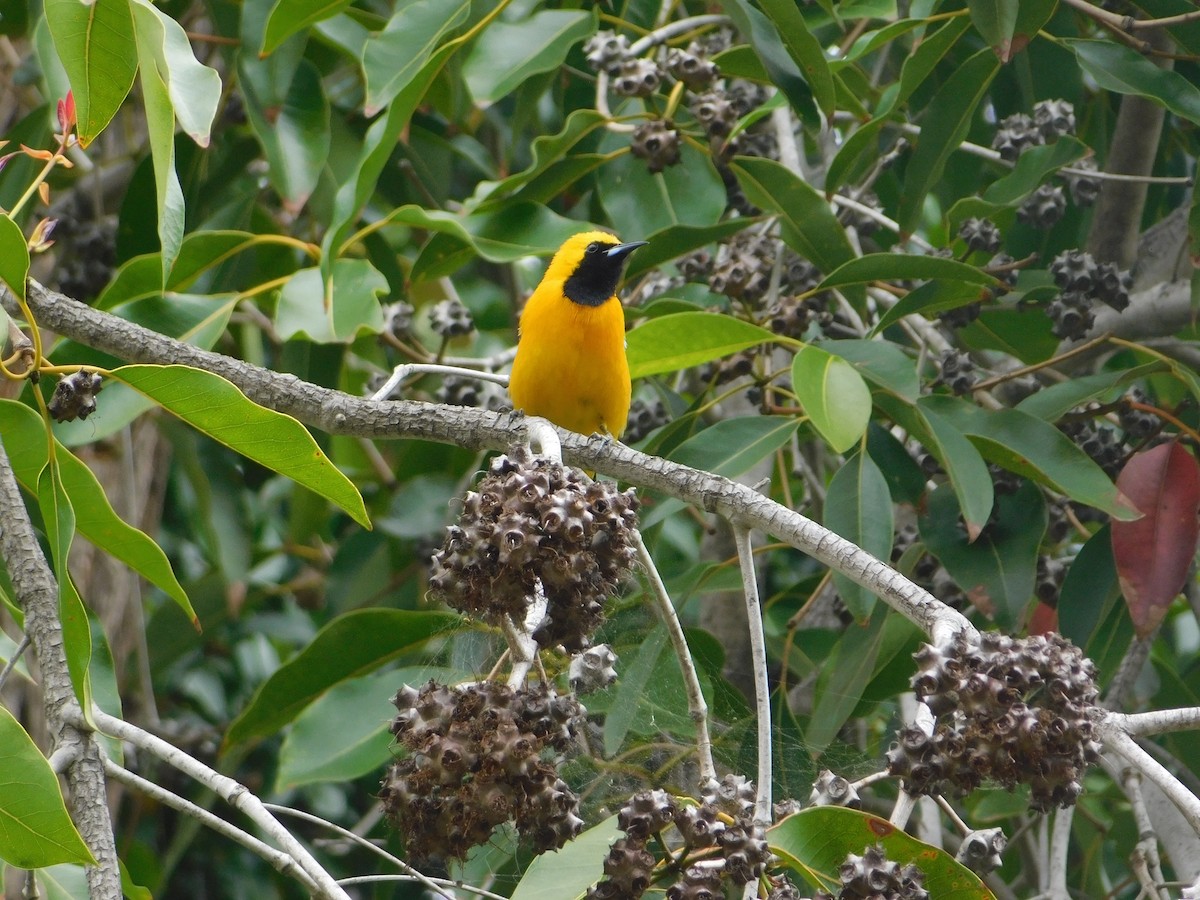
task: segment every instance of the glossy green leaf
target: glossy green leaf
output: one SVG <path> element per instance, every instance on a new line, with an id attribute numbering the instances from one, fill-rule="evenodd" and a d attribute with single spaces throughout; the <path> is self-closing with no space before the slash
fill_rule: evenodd
<path id="1" fill-rule="evenodd" d="M 702 226 L 678 225 L 638 238 L 648 240 L 649 244 L 632 255 L 626 269 L 626 281 L 630 280 L 643 273 L 693 251 L 736 234 L 752 224 L 756 220 L 744 218 L 733 218 L 711 225 Z"/>
<path id="2" fill-rule="evenodd" d="M 673 461 L 699 469 L 732 478 L 742 474 L 785 444 L 799 425 L 794 418 L 779 416 L 753 416 L 721 420 L 678 446 L 669 456 Z"/>
<path id="3" fill-rule="evenodd" d="M 1013 52 L 1013 37 L 1017 22 L 1019 4 L 1018 0 L 968 0 L 968 6 L 972 22 L 979 33 L 990 46 L 1001 62 L 1008 62 Z"/>
<path id="4" fill-rule="evenodd" d="M 89 673 L 92 651 L 90 627 L 85 608 L 72 579 L 69 568 L 70 549 L 75 535 L 75 515 L 69 498 L 62 484 L 59 466 L 52 457 L 39 474 L 36 489 L 58 589 L 58 610 L 64 651 L 73 688 L 85 715 L 92 710 L 92 697 Z"/>
<path id="5" fill-rule="evenodd" d="M 259 52 L 260 57 L 270 55 L 288 38 L 304 30 L 314 24 L 330 18 L 345 10 L 353 0 L 276 0 L 268 14 Z"/>
<path id="6" fill-rule="evenodd" d="M 176 116 L 168 85 L 160 65 L 165 69 L 162 53 L 164 33 L 159 11 L 144 0 L 130 0 L 134 21 L 141 85 L 156 185 L 157 228 L 160 246 L 161 283 L 165 284 L 181 246 L 184 229 L 184 198 L 176 170 L 174 137 Z"/>
<path id="7" fill-rule="evenodd" d="M 849 260 L 827 275 L 815 290 L 825 290 L 852 284 L 867 283 L 880 280 L 937 279 L 944 281 L 955 281 L 975 285 L 999 285 L 998 279 L 978 268 L 955 260 L 932 256 L 892 253 L 875 253 Z"/>
<path id="8" fill-rule="evenodd" d="M 726 0 L 722 5 L 725 13 L 730 16 L 739 32 L 747 37 L 769 78 L 786 96 L 793 109 L 811 125 L 816 126 L 820 125 L 820 117 L 814 100 L 812 88 L 785 46 L 777 30 L 768 17 L 745 0 Z"/>
<path id="9" fill-rule="evenodd" d="M 956 426 L 923 403 L 918 405 L 918 413 L 931 438 L 927 446 L 945 469 L 972 539 L 977 536 L 988 520 L 993 508 L 994 492 L 992 479 L 981 454 Z"/>
<path id="10" fill-rule="evenodd" d="M 199 62 L 194 55 L 189 38 L 180 24 L 146 0 L 130 0 L 134 14 L 139 60 L 144 68 L 148 52 L 166 85 L 174 115 L 183 131 L 202 147 L 207 147 L 222 89 L 221 79 L 216 70 Z"/>
<path id="11" fill-rule="evenodd" d="M 995 620 L 1007 631 L 1020 626 L 1026 608 L 1033 598 L 1036 579 L 1038 550 L 1047 524 L 1047 511 L 1042 491 L 1026 481 L 1015 493 L 997 495 L 995 517 L 974 541 L 969 541 L 966 531 L 960 523 L 958 502 L 949 486 L 942 485 L 929 496 L 927 508 L 919 514 L 920 534 L 929 551 L 936 556 L 977 609 Z"/>
<path id="12" fill-rule="evenodd" d="M 918 314 L 932 315 L 967 305 L 980 300 L 987 290 L 979 285 L 959 280 L 945 281 L 934 279 L 910 291 L 882 315 L 872 332 L 877 334 L 906 316 Z"/>
<path id="13" fill-rule="evenodd" d="M 622 833 L 617 826 L 617 816 L 613 815 L 586 830 L 559 850 L 540 854 L 532 860 L 511 896 L 512 900 L 561 900 L 580 896 L 604 875 L 604 860 L 613 841 Z"/>
<path id="14" fill-rule="evenodd" d="M 76 528 L 83 537 L 123 562 L 171 597 L 194 623 L 198 622 L 186 593 L 178 581 L 165 554 L 159 546 L 145 534 L 129 525 L 115 513 L 95 475 L 84 463 L 60 445 L 55 452 L 64 491 L 76 513 Z M 40 417 L 30 408 L 14 401 L 0 400 L 0 432 L 21 438 L 6 445 L 13 471 L 20 483 L 30 492 L 36 491 L 39 475 L 47 464 L 48 454 L 44 425 Z"/>
<path id="15" fill-rule="evenodd" d="M 885 640 L 885 623 L 891 612 L 886 606 L 877 605 L 868 622 L 853 624 L 843 632 L 832 655 L 818 675 L 813 711 L 804 737 L 807 751 L 816 754 L 828 747 L 851 716 L 861 700 L 865 690 L 879 668 Z"/>
<path id="16" fill-rule="evenodd" d="M 879 136 L 893 111 L 899 109 L 932 73 L 944 57 L 970 27 L 968 17 L 956 16 L 926 36 L 905 59 L 897 88 L 886 95 L 872 120 L 864 124 L 847 139 L 830 165 L 826 181 L 826 190 L 833 191 L 862 173 L 863 167 L 872 165 L 878 157 L 877 147 Z"/>
<path id="17" fill-rule="evenodd" d="M 685 142 L 681 149 L 681 163 L 654 174 L 649 172 L 644 161 L 628 153 L 621 154 L 603 167 L 597 175 L 599 198 L 616 232 L 626 241 L 681 225 L 700 227 L 710 226 L 721 218 L 727 201 L 725 186 L 708 156 Z"/>
<path id="18" fill-rule="evenodd" d="M 27 242 L 21 229 L 7 214 L 0 213 L 0 279 L 18 299 L 24 299 L 30 262 Z"/>
<path id="19" fill-rule="evenodd" d="M 887 428 L 877 422 L 872 422 L 867 434 L 867 450 L 881 471 L 889 488 L 894 503 L 906 503 L 916 508 L 925 493 L 927 477 L 901 441 Z"/>
<path id="20" fill-rule="evenodd" d="M 988 202 L 1006 206 L 1020 203 L 1049 176 L 1058 170 L 1090 155 L 1092 150 L 1071 135 L 1062 135 L 1053 144 L 1026 148 L 1020 155 L 1013 171 L 989 185 L 983 193 L 983 199 Z"/>
<path id="21" fill-rule="evenodd" d="M 1092 506 L 1123 520 L 1137 518 L 1138 514 L 1120 494 L 1108 476 L 1069 438 L 1048 422 L 1017 409 L 985 410 L 963 401 L 947 397 L 928 397 L 919 402 L 923 411 L 933 411 L 948 420 L 973 439 L 984 456 L 1006 469 L 1046 485 L 1078 502 Z"/>
<path id="22" fill-rule="evenodd" d="M 637 378 L 690 368 L 775 339 L 773 333 L 756 325 L 721 314 L 696 311 L 662 316 L 643 322 L 627 334 L 627 354 L 632 378 Z"/>
<path id="23" fill-rule="evenodd" d="M 1017 8 L 1017 17 L 1012 36 L 1010 57 L 1020 52 L 1031 42 L 1054 14 L 1059 6 L 1059 0 L 1019 0 L 1015 4 Z"/>
<path id="24" fill-rule="evenodd" d="M 470 0 L 453 0 L 449 2 L 434 0 L 417 0 L 399 7 L 382 32 L 368 40 L 364 50 L 363 69 L 366 82 L 365 114 L 371 116 L 389 104 L 421 75 L 422 70 L 436 55 L 438 49 L 454 31 L 467 20 L 471 6 Z"/>
<path id="25" fill-rule="evenodd" d="M 653 677 L 667 643 L 667 635 L 664 627 L 660 624 L 647 634 L 636 650 L 636 654 L 624 669 L 614 688 L 614 700 L 611 710 L 605 716 L 603 730 L 604 752 L 606 757 L 612 757 L 622 749 L 649 692 Z"/>
<path id="26" fill-rule="evenodd" d="M 886 341 L 846 339 L 848 340 L 820 341 L 818 346 L 850 362 L 867 380 L 909 402 L 914 402 L 920 395 L 921 387 L 915 361 L 897 345 Z"/>
<path id="27" fill-rule="evenodd" d="M 1080 648 L 1088 648 L 1101 625 L 1122 597 L 1113 552 L 1110 526 L 1106 523 L 1082 545 L 1073 564 L 1068 568 L 1060 590 L 1057 606 L 1060 632 Z"/>
<path id="28" fill-rule="evenodd" d="M 327 309 L 320 268 L 301 269 L 291 277 L 281 291 L 275 319 L 276 330 L 285 341 L 301 334 L 316 343 L 351 343 L 361 330 L 376 334 L 383 329 L 383 314 L 379 299 L 389 289 L 386 280 L 369 261 L 362 259 L 338 259 L 332 268 L 333 286 L 332 306 Z"/>
<path id="29" fill-rule="evenodd" d="M 872 410 L 871 393 L 858 371 L 846 360 L 814 345 L 806 345 L 794 357 L 792 368 L 793 389 L 812 424 L 836 452 L 845 452 L 862 438 L 869 423 Z"/>
<path id="30" fill-rule="evenodd" d="M 527 79 L 534 75 L 554 70 L 561 66 L 571 48 L 596 30 L 597 10 L 594 6 L 590 12 L 578 10 L 540 10 L 522 22 L 497 21 L 482 32 L 464 61 L 463 76 L 478 105 L 486 106 L 510 94 Z"/>
<path id="31" fill-rule="evenodd" d="M 389 727 L 395 708 L 390 701 L 402 684 L 418 687 L 433 678 L 443 684 L 453 684 L 471 677 L 468 673 L 437 667 L 414 667 L 377 673 L 335 684 L 300 713 L 285 735 L 279 754 L 279 769 L 276 775 L 276 790 L 282 792 L 304 785 L 330 782 L 343 783 L 381 769 L 391 758 L 394 740 Z"/>
<path id="32" fill-rule="evenodd" d="M 1035 309 L 1025 309 L 1017 307 L 984 308 L 978 318 L 959 330 L 959 337 L 968 348 L 979 350 L 995 350 L 1006 353 L 1026 364 L 1034 364 L 1050 358 L 1056 353 L 1060 342 L 1052 333 L 1052 323 L 1048 317 Z"/>
<path id="33" fill-rule="evenodd" d="M 812 93 L 813 99 L 826 117 L 832 117 L 836 103 L 834 80 L 823 46 L 810 29 L 797 4 L 792 0 L 760 0 L 759 4 L 763 12 L 773 23 L 784 47 L 803 75 Z"/>
<path id="34" fill-rule="evenodd" d="M 893 537 L 893 508 L 890 490 L 882 472 L 869 455 L 860 452 L 853 455 L 836 471 L 829 485 L 825 506 L 825 526 L 880 559 L 889 558 Z M 875 604 L 875 595 L 835 570 L 832 576 L 838 592 L 852 615 L 861 622 L 869 616 Z"/>
<path id="35" fill-rule="evenodd" d="M 127 384 L 206 435 L 266 467 L 286 476 L 339 506 L 364 527 L 370 527 L 370 521 L 361 497 L 354 485 L 331 463 L 302 425 L 291 417 L 260 406 L 250 400 L 234 385 L 218 375 L 186 366 L 131 365 L 119 368 L 110 373 L 113 379 Z"/>
<path id="36" fill-rule="evenodd" d="M 0 859 L 20 869 L 37 869 L 63 863 L 95 864 L 95 860 L 73 823 L 66 809 L 57 776 L 30 737 L 7 709 L 0 704 L 0 756 L 5 761 L 0 770 Z"/>
<path id="37" fill-rule="evenodd" d="M 1129 369 L 1105 372 L 1073 378 L 1041 389 L 1022 400 L 1015 408 L 1023 412 L 1052 423 L 1073 408 L 1092 401 L 1098 401 L 1111 395 L 1119 388 L 1123 389 L 1146 377 L 1166 369 L 1165 363 L 1156 362 Z"/>
<path id="38" fill-rule="evenodd" d="M 898 221 L 904 233 L 916 229 L 927 194 L 940 182 L 948 159 L 966 137 L 968 130 L 999 67 L 999 62 L 990 50 L 980 50 L 948 78 L 931 101 L 905 175 L 899 203 Z"/>
<path id="39" fill-rule="evenodd" d="M 76 107 L 78 136 L 82 146 L 87 147 L 106 127 L 122 104 L 132 85 L 137 67 L 136 47 L 129 39 L 133 24 L 128 0 L 100 0 L 87 4 L 71 0 L 45 0 L 44 9 L 58 55 L 69 76 Z"/>
<path id="40" fill-rule="evenodd" d="M 328 161 L 331 140 L 329 103 L 325 95 L 319 71 L 309 60 L 300 60 L 282 104 L 266 103 L 254 93 L 254 80 L 243 78 L 242 83 L 246 98 L 245 106 L 248 118 L 266 153 L 271 183 L 280 194 L 286 208 L 293 216 L 305 205 Z"/>
<path id="41" fill-rule="evenodd" d="M 947 852 L 923 843 L 883 819 L 865 812 L 832 806 L 820 806 L 807 809 L 786 818 L 767 831 L 767 838 L 771 851 L 780 857 L 782 864 L 805 878 L 811 886 L 830 891 L 840 890 L 839 869 L 849 854 L 860 856 L 867 847 L 881 844 L 889 861 L 900 865 L 915 864 L 924 875 L 923 888 L 936 900 L 994 900 L 994 896 L 977 876 L 959 863 Z"/>
<path id="42" fill-rule="evenodd" d="M 750 201 L 761 208 L 777 213 L 791 227 L 784 237 L 790 240 L 794 249 L 824 272 L 832 272 L 855 257 L 855 252 L 829 204 L 822 194 L 779 163 L 764 158 L 738 157 L 730 166 Z"/>
<path id="43" fill-rule="evenodd" d="M 1132 49 L 1113 41 L 1064 39 L 1062 43 L 1074 52 L 1082 68 L 1101 88 L 1122 94 L 1141 96 L 1161 105 L 1173 113 L 1193 123 L 1200 124 L 1200 87 L 1183 75 L 1171 69 L 1163 69 L 1146 57 Z"/>
<path id="44" fill-rule="evenodd" d="M 402 654 L 418 649 L 429 639 L 453 631 L 462 621 L 456 616 L 444 613 L 383 609 L 364 609 L 339 616 L 324 627 L 302 651 L 276 671 L 258 690 L 227 731 L 225 741 L 227 748 L 254 738 L 269 736 L 294 720 L 301 711 L 339 682 L 367 673 Z"/>

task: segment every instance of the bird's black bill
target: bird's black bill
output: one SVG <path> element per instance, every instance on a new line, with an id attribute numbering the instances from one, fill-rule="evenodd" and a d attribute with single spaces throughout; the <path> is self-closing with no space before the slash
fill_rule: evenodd
<path id="1" fill-rule="evenodd" d="M 633 241 L 618 244 L 607 250 L 604 255 L 610 259 L 615 260 L 619 260 L 623 259 L 634 250 L 640 247 L 647 245 L 648 241 Z"/>

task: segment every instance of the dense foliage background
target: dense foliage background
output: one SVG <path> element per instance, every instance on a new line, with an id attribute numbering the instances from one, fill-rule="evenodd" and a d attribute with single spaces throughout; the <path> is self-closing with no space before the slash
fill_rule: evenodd
<path id="1" fill-rule="evenodd" d="M 633 255 L 624 289 L 636 399 L 624 442 L 650 455 L 743 482 L 891 563 L 980 628 L 1018 636 L 1059 630 L 1094 660 L 1105 704 L 1129 712 L 1200 706 L 1195 584 L 1197 398 L 1191 188 L 1200 119 L 1200 16 L 1183 0 L 1134 3 L 651 2 L 195 0 L 0 1 L 1 275 L 11 322 L 0 436 L 25 502 L 0 512 L 7 540 L 27 511 L 56 573 L 70 688 L 43 694 L 47 661 L 23 652 L 32 614 L 8 544 L 0 583 L 4 706 L 0 751 L 30 768 L 0 771 L 0 812 L 23 825 L 0 848 L 12 897 L 34 868 L 44 896 L 85 896 L 78 839 L 62 821 L 45 755 L 63 742 L 62 703 L 95 703 L 269 798 L 357 832 L 403 856 L 405 843 L 378 813 L 379 782 L 398 747 L 386 727 L 399 686 L 484 679 L 507 647 L 499 629 L 450 612 L 429 593 L 429 562 L 491 454 L 524 434 L 499 385 L 411 368 L 391 396 L 438 404 L 358 431 L 295 400 L 299 382 L 263 381 L 237 360 L 362 398 L 379 390 L 397 365 L 438 363 L 502 373 L 510 362 L 518 310 L 559 242 L 592 224 L 650 244 Z M 821 769 L 862 782 L 862 806 L 888 818 L 900 793 L 895 779 L 875 779 L 902 723 L 912 721 L 913 654 L 930 636 L 853 574 L 820 565 L 791 538 L 755 547 L 772 694 L 755 712 L 755 675 L 734 535 L 722 519 L 679 498 L 717 496 L 724 481 L 703 481 L 690 496 L 648 458 L 568 439 L 566 458 L 641 487 L 640 530 L 682 621 L 709 708 L 718 769 L 755 777 L 757 719 L 771 715 L 774 796 L 806 803 Z M 1034 813 L 1028 786 L 976 785 L 945 809 L 919 804 L 914 833 L 954 854 L 965 830 L 1001 827 L 1010 841 L 1001 866 L 979 882 L 941 854 L 930 867 L 962 896 L 1175 896 L 1200 875 L 1197 824 L 1121 775 L 1129 757 L 1089 769 L 1077 808 Z M 609 818 L 641 788 L 697 797 L 696 737 L 680 669 L 641 568 L 608 607 L 598 636 L 617 655 L 617 683 L 583 697 L 590 724 L 561 769 L 590 831 L 564 851 L 594 881 L 617 828 Z M 127 894 L 170 897 L 301 896 L 305 889 L 241 845 L 108 771 L 107 794 Z M 564 868 L 531 869 L 531 850 L 506 826 L 450 873 L 503 896 L 562 896 Z M 858 817 L 778 825 L 771 842 L 797 886 L 806 866 L 835 881 L 839 860 L 867 846 Z M 129 771 L 225 816 L 210 791 L 129 736 L 106 750 Z M 337 878 L 399 869 L 320 824 L 284 819 Z M 1183 729 L 1154 738 L 1152 756 L 1196 793 L 1197 734 Z M 43 291 L 38 282 L 97 311 L 228 358 L 225 370 Z M 353 896 L 424 896 L 422 885 L 348 886 Z M 546 676 L 567 691 L 569 653 L 544 652 Z M 927 848 L 893 834 L 888 852 L 908 862 Z M 826 855 L 803 841 L 806 826 L 833 837 Z"/>

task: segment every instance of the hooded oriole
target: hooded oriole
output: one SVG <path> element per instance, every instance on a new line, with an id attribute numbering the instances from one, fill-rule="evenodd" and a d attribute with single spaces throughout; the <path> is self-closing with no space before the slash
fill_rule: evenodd
<path id="1" fill-rule="evenodd" d="M 604 433 L 619 437 L 625 426 L 632 394 L 626 353 L 623 308 L 615 293 L 628 254 L 647 242 L 642 241 L 623 243 L 609 233 L 590 231 L 571 236 L 557 251 L 520 317 L 518 346 L 508 388 L 515 408 L 581 434 Z"/>

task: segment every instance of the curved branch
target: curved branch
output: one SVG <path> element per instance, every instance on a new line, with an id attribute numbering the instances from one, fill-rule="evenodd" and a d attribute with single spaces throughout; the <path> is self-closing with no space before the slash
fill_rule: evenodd
<path id="1" fill-rule="evenodd" d="M 378 403 L 302 381 L 294 375 L 282 374 L 177 341 L 51 291 L 31 279 L 27 303 L 42 326 L 123 359 L 138 363 L 191 365 L 221 375 L 239 387 L 250 399 L 329 433 L 376 439 L 420 438 L 476 450 L 504 450 L 527 437 L 523 415 L 405 400 Z M 976 633 L 968 619 L 862 549 L 815 522 L 730 479 L 636 451 L 600 435 L 586 437 L 560 429 L 564 461 L 608 475 L 641 488 L 656 490 L 728 519 L 732 524 L 770 534 L 866 587 L 923 630 L 939 646 L 960 632 Z M 0 302 L 11 303 L 11 295 L 4 289 Z"/>

